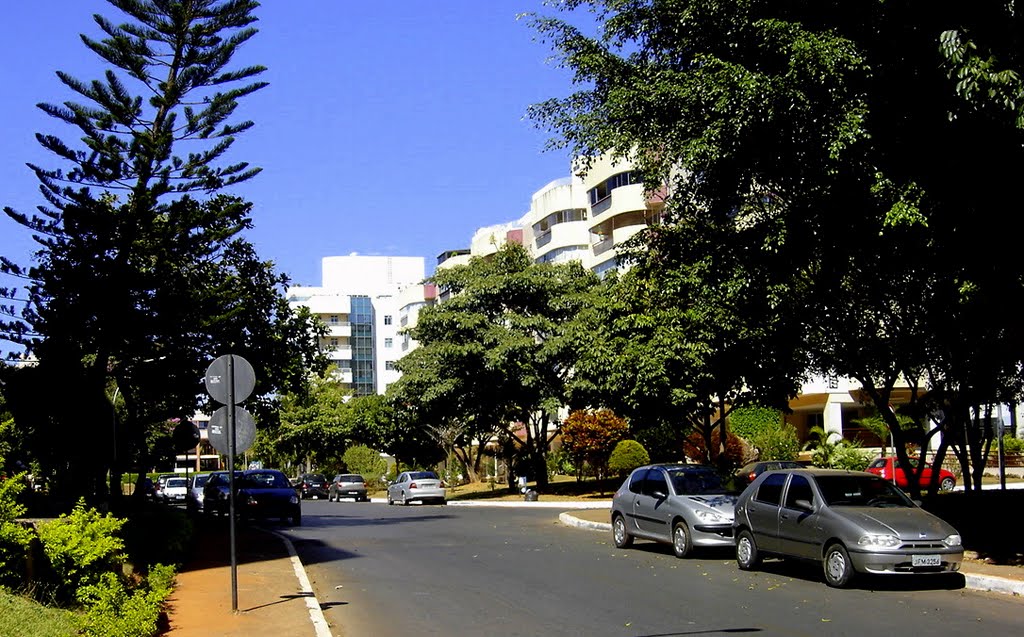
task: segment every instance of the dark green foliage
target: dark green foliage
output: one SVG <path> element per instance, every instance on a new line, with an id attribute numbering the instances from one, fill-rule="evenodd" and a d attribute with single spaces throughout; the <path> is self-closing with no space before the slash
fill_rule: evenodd
<path id="1" fill-rule="evenodd" d="M 94 637 L 152 637 L 159 633 L 159 623 L 165 601 L 171 593 L 174 579 L 174 569 L 167 566 L 158 565 L 150 571 L 149 576 L 141 585 L 133 586 L 113 573 L 105 573 L 97 583 L 82 587 L 77 593 L 77 600 L 86 609 L 81 628 L 84 634 Z"/>
<path id="2" fill-rule="evenodd" d="M 365 446 L 357 445 L 347 449 L 342 457 L 348 472 L 362 475 L 367 482 L 375 485 L 379 483 L 379 479 L 383 477 L 387 469 L 387 464 L 379 453 Z"/>
<path id="3" fill-rule="evenodd" d="M 608 469 L 610 474 L 621 476 L 625 476 L 634 469 L 647 464 L 651 461 L 645 448 L 640 443 L 634 440 L 622 440 L 616 444 L 609 458 L 608 465 Z"/>
<path id="4" fill-rule="evenodd" d="M 787 423 L 781 423 L 772 428 L 766 428 L 756 434 L 750 441 L 757 451 L 757 459 L 762 460 L 796 460 L 800 449 L 800 442 L 795 427 Z"/>
<path id="5" fill-rule="evenodd" d="M 25 474 L 21 473 L 0 481 L 0 586 L 15 587 L 21 585 L 25 574 L 26 559 L 33 536 L 32 531 L 16 520 L 25 514 L 26 508 L 17 501 L 26 486 Z"/>

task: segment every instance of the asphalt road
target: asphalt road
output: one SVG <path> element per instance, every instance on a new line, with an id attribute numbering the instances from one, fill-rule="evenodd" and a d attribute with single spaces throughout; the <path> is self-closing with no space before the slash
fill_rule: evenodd
<path id="1" fill-rule="evenodd" d="M 346 637 L 563 635 L 655 637 L 739 634 L 767 636 L 874 635 L 1017 635 L 1024 631 L 1020 600 L 1003 595 L 963 590 L 960 578 L 876 578 L 847 591 L 826 588 L 817 568 L 769 560 L 758 573 L 738 571 L 730 551 L 706 552 L 693 559 L 677 560 L 668 547 L 639 541 L 629 550 L 615 549 L 607 533 L 566 527 L 557 522 L 558 509 L 427 506 L 393 507 L 375 503 L 305 501 L 303 527 L 288 530 L 334 634 Z"/>

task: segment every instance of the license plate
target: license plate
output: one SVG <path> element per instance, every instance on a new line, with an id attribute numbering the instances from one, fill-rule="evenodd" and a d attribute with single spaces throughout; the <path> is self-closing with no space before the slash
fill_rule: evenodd
<path id="1" fill-rule="evenodd" d="M 941 566 L 941 557 L 938 555 L 912 555 L 912 567 L 934 567 Z"/>

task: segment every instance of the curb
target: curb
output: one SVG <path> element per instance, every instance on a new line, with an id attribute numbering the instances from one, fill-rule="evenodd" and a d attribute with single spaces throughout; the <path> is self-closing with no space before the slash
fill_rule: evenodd
<path id="1" fill-rule="evenodd" d="M 1024 596 L 1024 582 L 1003 577 L 965 573 L 961 571 L 965 581 L 965 588 L 982 591 L 1001 593 L 1019 597 Z M 611 524 L 580 519 L 567 511 L 559 515 L 559 522 L 567 526 L 605 532 L 611 532 Z"/>
<path id="2" fill-rule="evenodd" d="M 300 594 L 304 597 L 310 619 L 317 637 L 332 637 L 328 622 L 323 614 L 321 605 L 316 597 L 306 574 L 304 567 L 295 550 L 294 546 L 288 537 L 276 531 L 271 532 L 282 539 L 288 551 L 294 572 L 299 582 Z"/>

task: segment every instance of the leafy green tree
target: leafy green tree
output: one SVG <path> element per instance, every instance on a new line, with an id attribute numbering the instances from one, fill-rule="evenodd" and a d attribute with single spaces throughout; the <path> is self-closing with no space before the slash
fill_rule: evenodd
<path id="1" fill-rule="evenodd" d="M 387 462 L 381 457 L 380 453 L 362 445 L 357 445 L 348 448 L 342 456 L 342 460 L 349 472 L 361 474 L 369 482 L 373 484 L 379 484 L 379 480 L 384 476 L 387 470 Z"/>
<path id="2" fill-rule="evenodd" d="M 796 380 L 808 370 L 856 378 L 896 438 L 897 455 L 906 470 L 905 442 L 927 443 L 927 417 L 938 404 L 946 414 L 936 464 L 949 446 L 965 468 L 978 464 L 992 436 L 974 415 L 987 404 L 1015 401 L 1020 396 L 1022 344 L 1015 318 L 997 308 L 1022 292 L 1021 265 L 1013 246 L 1023 221 L 1013 218 L 996 233 L 978 220 L 1016 198 L 1014 169 L 1024 158 L 1021 121 L 1022 15 L 1013 2 L 973 5 L 943 0 L 922 11 L 916 3 L 878 0 L 855 8 L 837 3 L 697 0 L 600 1 L 568 0 L 560 10 L 593 9 L 598 21 L 598 37 L 589 37 L 562 19 L 534 17 L 534 24 L 582 88 L 568 97 L 537 104 L 530 113 L 559 136 L 552 144 L 586 157 L 606 153 L 633 158 L 651 190 L 667 194 L 665 224 L 640 237 L 652 266 L 642 277 L 657 291 L 665 287 L 697 312 L 684 335 L 716 352 L 738 349 L 745 357 L 729 375 L 713 356 L 695 362 L 707 377 L 729 378 L 771 370 L 782 380 Z M 906 413 L 919 425 L 901 429 L 890 406 L 897 383 L 915 383 Z M 714 390 L 724 405 L 731 396 Z"/>
<path id="3" fill-rule="evenodd" d="M 577 478 L 581 477 L 583 466 L 587 464 L 599 479 L 605 476 L 610 455 L 618 443 L 629 433 L 629 426 L 626 421 L 608 409 L 591 411 L 578 410 L 571 412 L 562 424 L 561 431 L 563 448 L 569 453 L 577 470 Z"/>
<path id="4" fill-rule="evenodd" d="M 439 270 L 431 280 L 450 296 L 443 303 L 423 309 L 411 334 L 421 345 L 397 362 L 403 377 L 394 385 L 395 402 L 410 414 L 410 422 L 461 432 L 454 441 L 456 453 L 473 453 L 463 458 L 471 480 L 477 480 L 484 448 L 481 444 L 470 450 L 471 440 L 488 441 L 495 437 L 499 444 L 515 448 L 515 454 L 543 489 L 547 482 L 546 455 L 557 432 L 555 416 L 568 399 L 567 383 L 579 353 L 565 331 L 567 323 L 582 309 L 587 292 L 598 280 L 576 262 L 564 264 L 535 264 L 522 246 L 508 243 L 491 256 L 472 258 L 468 264 Z"/>
<path id="5" fill-rule="evenodd" d="M 0 256 L 0 273 L 28 281 L 24 309 L 0 325 L 2 337 L 27 349 L 38 362 L 33 369 L 4 370 L 15 419 L 29 434 L 41 463 L 55 472 L 54 487 L 65 502 L 105 493 L 107 473 L 116 495 L 124 468 L 151 466 L 157 459 L 147 444 L 150 431 L 171 419 L 189 419 L 203 394 L 200 380 L 212 357 L 228 352 L 246 357 L 258 371 L 255 407 L 260 423 L 273 419 L 273 394 L 303 384 L 308 368 L 322 367 L 314 324 L 308 313 L 293 314 L 283 296 L 287 279 L 261 260 L 240 233 L 251 226 L 251 205 L 231 196 L 195 199 L 253 177 L 259 169 L 224 160 L 237 135 L 254 124 L 233 118 L 239 100 L 266 85 L 254 79 L 264 67 L 229 68 L 234 52 L 254 35 L 254 0 L 111 1 L 130 21 L 120 26 L 97 14 L 94 21 L 105 37 L 101 41 L 82 35 L 83 43 L 109 65 L 102 79 L 84 82 L 59 71 L 59 81 L 85 101 L 39 105 L 44 112 L 77 130 L 81 142 L 69 143 L 53 135 L 38 135 L 41 145 L 55 155 L 63 167 L 53 169 L 32 165 L 46 202 L 31 216 L 5 207 L 6 216 L 32 232 L 40 246 L 33 266 L 26 268 Z M 44 400 L 46 387 L 69 386 L 61 401 Z M 5 287 L 0 295 L 14 300 L 19 290 Z M 114 414 L 112 405 L 119 396 L 123 408 Z"/>
<path id="6" fill-rule="evenodd" d="M 622 477 L 626 476 L 633 470 L 650 462 L 650 458 L 646 450 L 638 441 L 628 439 L 619 441 L 613 449 L 608 461 L 608 469 L 610 473 Z"/>

